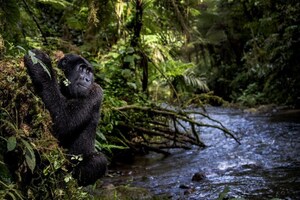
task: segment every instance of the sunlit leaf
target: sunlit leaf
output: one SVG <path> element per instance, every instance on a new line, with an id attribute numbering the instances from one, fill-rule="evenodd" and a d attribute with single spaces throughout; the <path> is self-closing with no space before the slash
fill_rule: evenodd
<path id="1" fill-rule="evenodd" d="M 115 59 L 119 57 L 121 55 L 118 53 L 112 52 L 111 51 L 108 55 Z"/>
<path id="2" fill-rule="evenodd" d="M 189 10 L 193 17 L 194 16 L 199 16 L 201 13 L 198 9 L 190 8 L 190 10 Z"/>
<path id="3" fill-rule="evenodd" d="M 71 179 L 72 181 L 72 178 L 71 174 L 68 174 L 64 179 L 64 180 L 67 184 Z"/>
<path id="4" fill-rule="evenodd" d="M 137 89 L 137 85 L 136 84 L 132 82 L 128 82 L 127 85 L 135 90 Z"/>
<path id="5" fill-rule="evenodd" d="M 18 45 L 18 46 L 15 47 L 17 48 L 24 52 L 25 54 L 26 52 L 25 48 L 23 48 L 23 47 Z"/>
<path id="6" fill-rule="evenodd" d="M 63 83 L 66 87 L 70 85 L 71 83 L 66 77 L 63 81 Z"/>

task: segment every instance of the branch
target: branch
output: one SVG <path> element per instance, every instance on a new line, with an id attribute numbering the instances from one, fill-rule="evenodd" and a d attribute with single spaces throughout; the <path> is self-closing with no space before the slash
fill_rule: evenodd
<path id="1" fill-rule="evenodd" d="M 220 122 L 212 118 L 204 113 L 192 111 L 179 111 L 158 107 L 144 107 L 137 105 L 128 105 L 122 107 L 112 108 L 112 109 L 121 113 L 125 113 L 122 111 L 131 110 L 137 110 L 144 113 L 147 117 L 147 113 L 152 118 L 158 117 L 162 117 L 168 121 L 169 119 L 169 122 L 163 123 L 162 121 L 156 122 L 146 117 L 133 122 L 134 126 L 130 121 L 130 118 L 126 118 L 127 122 L 123 126 L 142 133 L 147 134 L 151 137 L 152 136 L 159 136 L 171 141 L 173 141 L 175 146 L 177 142 L 182 143 L 180 144 L 188 143 L 202 147 L 206 147 L 204 143 L 200 141 L 199 134 L 196 129 L 196 126 L 212 128 L 220 130 L 226 135 L 230 136 L 232 138 L 239 144 L 241 144 L 237 138 Z M 198 114 L 213 122 L 218 124 L 207 124 L 200 122 L 191 119 L 190 114 Z M 188 123 L 191 127 L 190 131 L 180 122 L 182 121 Z M 171 119 L 175 130 L 170 129 L 170 125 L 169 123 Z M 178 125 L 183 128 L 183 132 L 177 128 L 177 124 Z M 193 133 L 191 134 L 187 133 Z"/>
<path id="2" fill-rule="evenodd" d="M 46 37 L 39 24 L 34 14 L 31 10 L 26 1 L 27 0 L 22 0 L 25 6 L 25 8 L 28 12 L 32 18 L 40 32 L 44 40 L 45 44 L 48 44 L 47 38 Z"/>

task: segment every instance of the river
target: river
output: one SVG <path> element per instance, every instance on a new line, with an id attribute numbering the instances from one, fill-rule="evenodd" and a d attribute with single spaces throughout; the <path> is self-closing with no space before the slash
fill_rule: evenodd
<path id="1" fill-rule="evenodd" d="M 266 114 L 253 114 L 244 112 L 238 109 L 217 108 L 211 107 L 207 111 L 211 117 L 220 121 L 239 138 L 241 145 L 237 144 L 233 139 L 227 137 L 220 131 L 208 128 L 199 128 L 199 133 L 201 138 L 208 147 L 204 149 L 181 150 L 173 151 L 171 156 L 165 157 L 161 155 L 153 153 L 146 156 L 136 158 L 134 163 L 129 165 L 123 164 L 112 170 L 117 170 L 121 172 L 120 176 L 111 178 L 111 182 L 127 184 L 134 186 L 143 187 L 147 188 L 155 194 L 160 195 L 164 194 L 170 197 L 170 199 L 197 199 L 210 200 L 217 199 L 220 193 L 227 187 L 230 191 L 226 194 L 231 198 L 242 198 L 252 200 L 256 200 L 278 198 L 288 200 L 300 199 L 300 117 L 299 113 L 285 114 L 281 115 L 272 113 Z M 192 176 L 198 172 L 205 175 L 204 179 L 198 182 L 192 181 Z M 198 116 L 194 116 L 200 120 L 204 120 Z"/>

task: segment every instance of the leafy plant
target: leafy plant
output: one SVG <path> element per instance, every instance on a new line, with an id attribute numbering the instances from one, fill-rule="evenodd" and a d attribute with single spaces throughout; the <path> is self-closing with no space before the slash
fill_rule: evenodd
<path id="1" fill-rule="evenodd" d="M 0 182 L 0 189 L 1 187 L 0 194 L 0 198 L 3 199 L 9 199 L 7 198 L 15 199 L 19 199 L 21 200 L 25 199 L 21 192 L 21 191 L 18 190 L 16 185 L 14 184 L 7 184 L 1 181 Z"/>
<path id="2" fill-rule="evenodd" d="M 262 92 L 260 92 L 256 83 L 255 83 L 248 85 L 247 89 L 243 91 L 241 96 L 237 98 L 237 101 L 242 104 L 248 106 L 254 106 L 258 104 L 263 103 L 264 95 Z"/>

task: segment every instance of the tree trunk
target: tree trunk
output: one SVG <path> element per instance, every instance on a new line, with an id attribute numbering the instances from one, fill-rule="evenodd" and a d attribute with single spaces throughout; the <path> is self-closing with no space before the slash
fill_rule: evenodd
<path id="1" fill-rule="evenodd" d="M 133 36 L 131 40 L 131 46 L 135 48 L 139 46 L 140 41 L 141 31 L 143 23 L 142 24 L 143 12 L 143 5 L 142 0 L 136 0 L 136 8 L 135 19 L 134 32 Z M 141 58 L 141 59 L 139 63 L 137 63 L 142 69 L 142 91 L 148 95 L 147 88 L 148 90 L 148 62 L 147 55 L 140 50 L 140 49 L 136 52 Z"/>

